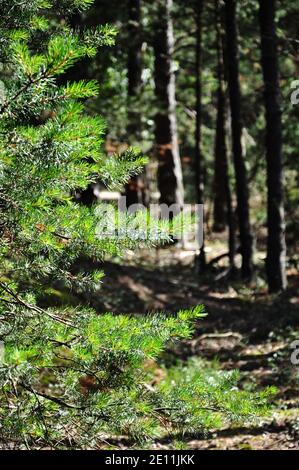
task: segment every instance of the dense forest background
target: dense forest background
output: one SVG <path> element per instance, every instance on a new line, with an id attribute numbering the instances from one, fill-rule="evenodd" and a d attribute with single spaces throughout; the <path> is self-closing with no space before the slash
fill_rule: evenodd
<path id="1" fill-rule="evenodd" d="M 29 2 L 27 6 L 4 0 L 1 30 L 1 103 L 0 230 L 2 241 L 0 256 L 0 338 L 8 354 L 0 371 L 0 448 L 190 449 L 298 449 L 299 417 L 298 346 L 299 290 L 299 145 L 299 4 L 277 0 L 117 0 Z M 123 239 L 100 237 L 106 220 L 95 208 L 115 205 L 125 195 L 128 210 L 134 203 L 150 209 L 151 204 L 188 205 L 193 213 L 197 204 L 203 205 L 203 241 L 166 235 L 157 221 L 157 240 L 139 241 L 138 233 Z"/>
<path id="2" fill-rule="evenodd" d="M 108 2 L 95 2 L 90 13 L 72 18 L 75 27 L 113 22 L 118 31 L 116 46 L 103 51 L 93 60 L 84 62 L 69 72 L 71 78 L 98 78 L 104 85 L 98 98 L 90 103 L 90 112 L 101 112 L 107 123 L 106 147 L 108 152 L 125 149 L 128 145 L 138 145 L 150 159 L 150 163 L 142 178 L 132 180 L 127 189 L 128 201 L 205 203 L 206 243 L 211 235 L 221 234 L 220 239 L 224 240 L 223 231 L 227 231 L 231 267 L 235 262 L 235 254 L 242 253 L 244 278 L 252 277 L 252 263 L 259 264 L 262 256 L 256 257 L 257 250 L 265 253 L 268 226 L 268 273 L 270 288 L 275 291 L 286 288 L 284 237 L 288 241 L 288 253 L 291 262 L 295 266 L 298 231 L 298 170 L 296 157 L 298 132 L 295 79 L 298 73 L 297 8 L 295 4 L 284 5 L 277 1 L 275 12 L 272 5 L 250 1 L 237 5 L 233 2 L 162 2 Z M 269 192 L 268 221 L 267 227 L 267 196 Z M 170 141 L 172 148 L 166 149 Z"/>

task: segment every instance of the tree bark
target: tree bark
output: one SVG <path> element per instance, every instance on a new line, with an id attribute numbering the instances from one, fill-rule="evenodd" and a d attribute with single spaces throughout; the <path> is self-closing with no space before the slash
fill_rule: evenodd
<path id="1" fill-rule="evenodd" d="M 219 1 L 215 0 L 215 7 L 216 39 L 217 63 L 217 79 L 218 83 L 217 94 L 217 108 L 216 131 L 215 138 L 214 161 L 214 205 L 213 210 L 214 214 L 213 229 L 216 232 L 220 232 L 224 231 L 227 223 L 227 200 L 228 166 L 226 143 L 225 122 L 225 98 L 223 86 L 223 71 L 222 48 L 221 28 L 219 14 Z"/>
<path id="2" fill-rule="evenodd" d="M 272 292 L 277 292 L 285 289 L 287 285 L 286 270 L 286 254 L 285 231 L 284 209 L 283 194 L 283 167 L 282 144 L 282 130 L 280 100 L 279 73 L 277 46 L 277 40 L 275 22 L 275 0 L 259 0 L 260 8 L 259 12 L 261 39 L 262 65 L 265 91 L 264 91 L 266 114 L 266 149 L 267 171 L 267 188 L 268 192 L 267 215 L 268 238 L 267 245 L 267 256 L 266 265 L 269 290 Z"/>
<path id="3" fill-rule="evenodd" d="M 154 72 L 156 101 L 158 110 L 155 116 L 155 138 L 158 167 L 157 177 L 160 196 L 160 203 L 164 203 L 170 205 L 174 203 L 182 206 L 184 202 L 184 196 L 182 172 L 177 133 L 176 107 L 175 86 L 175 76 L 172 59 L 174 43 L 173 27 L 171 13 L 173 2 L 172 0 L 160 0 L 158 5 L 153 44 L 154 48 Z"/>
<path id="4" fill-rule="evenodd" d="M 142 51 L 141 22 L 141 4 L 140 0 L 128 0 L 129 15 L 128 28 L 129 37 L 128 52 L 128 93 L 129 97 L 134 97 L 139 94 L 141 85 L 142 65 Z"/>
<path id="5" fill-rule="evenodd" d="M 223 230 L 227 223 L 229 231 L 229 263 L 232 270 L 235 268 L 235 255 L 236 251 L 235 228 L 234 218 L 228 168 L 228 161 L 226 141 L 226 129 L 225 125 L 226 115 L 226 100 L 224 86 L 223 40 L 222 42 L 221 21 L 219 6 L 219 0 L 215 0 L 215 15 L 217 38 L 217 79 L 218 83 L 217 96 L 217 119 L 216 126 L 215 149 L 214 187 L 215 196 L 214 201 L 214 229 Z"/>
<path id="6" fill-rule="evenodd" d="M 242 261 L 242 275 L 243 279 L 251 279 L 253 271 L 252 260 L 252 246 L 253 242 L 250 225 L 249 202 L 249 194 L 246 168 L 241 140 L 242 136 L 241 107 L 241 96 L 239 78 L 239 69 L 238 38 L 236 16 L 236 0 L 225 0 L 226 45 L 228 79 L 231 113 L 231 120 L 233 152 L 233 156 L 236 180 L 237 207 L 239 226 Z"/>
<path id="7" fill-rule="evenodd" d="M 127 127 L 128 141 L 131 145 L 134 142 L 139 142 L 141 138 L 141 121 L 140 98 L 142 83 L 142 48 L 141 25 L 141 0 L 128 0 L 128 56 L 127 67 L 128 89 L 128 122 Z M 131 204 L 143 203 L 144 199 L 143 195 L 144 191 L 142 177 L 138 175 L 131 178 L 125 188 L 126 202 L 128 208 Z"/>
<path id="8" fill-rule="evenodd" d="M 195 137 L 195 173 L 196 195 L 196 200 L 197 204 L 204 204 L 204 170 L 203 157 L 201 148 L 202 138 L 201 128 L 202 124 L 202 45 L 202 14 L 203 12 L 204 0 L 198 0 L 196 6 L 195 14 L 196 20 L 196 55 L 195 59 L 196 65 L 196 79 L 195 83 L 196 89 L 195 88 L 196 100 L 196 114 Z M 199 254 L 196 260 L 197 268 L 200 273 L 206 268 L 206 262 L 204 236 L 203 238 L 203 244 L 200 249 Z"/>

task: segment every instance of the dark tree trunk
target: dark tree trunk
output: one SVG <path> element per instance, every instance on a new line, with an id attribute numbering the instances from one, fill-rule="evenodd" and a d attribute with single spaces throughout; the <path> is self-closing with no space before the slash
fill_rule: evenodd
<path id="1" fill-rule="evenodd" d="M 217 79 L 218 83 L 217 96 L 217 110 L 216 129 L 215 140 L 214 163 L 214 217 L 213 230 L 216 232 L 220 232 L 224 231 L 227 224 L 227 205 L 228 167 L 226 143 L 225 122 L 225 96 L 223 86 L 223 71 L 222 48 L 221 27 L 219 24 L 219 9 L 218 0 L 215 0 L 215 19 L 217 36 L 216 40 L 217 62 Z"/>
<path id="2" fill-rule="evenodd" d="M 142 48 L 141 25 L 141 0 L 128 0 L 128 60 L 127 64 L 128 90 L 128 124 L 127 126 L 128 140 L 130 144 L 141 141 L 141 123 L 140 100 L 142 81 Z M 143 195 L 144 191 L 142 177 L 140 176 L 133 176 L 125 187 L 126 203 L 128 208 L 131 204 L 143 203 L 144 199 Z"/>
<path id="3" fill-rule="evenodd" d="M 195 139 L 195 173 L 196 195 L 196 200 L 197 204 L 204 204 L 204 172 L 203 157 L 201 149 L 202 133 L 201 135 L 202 115 L 202 81 L 201 77 L 202 65 L 202 17 L 204 0 L 197 0 L 196 9 L 195 13 L 196 17 L 196 55 L 195 59 L 196 65 L 196 80 L 195 84 L 196 88 L 195 90 L 196 98 L 196 116 Z M 204 236 L 203 238 L 203 243 L 196 261 L 198 271 L 201 272 L 206 268 L 206 261 L 204 245 Z"/>
<path id="4" fill-rule="evenodd" d="M 279 74 L 277 47 L 277 40 L 275 24 L 275 0 L 260 0 L 260 22 L 261 38 L 262 64 L 265 88 L 266 126 L 266 146 L 268 199 L 267 212 L 268 219 L 267 223 L 268 229 L 267 256 L 266 264 L 269 290 L 272 292 L 277 292 L 285 289 L 287 285 L 286 272 L 286 255 L 285 232 L 284 210 L 283 195 L 283 169 L 282 146 L 282 131 L 280 101 Z"/>
<path id="5" fill-rule="evenodd" d="M 252 246 L 253 242 L 250 225 L 249 202 L 249 196 L 247 174 L 241 141 L 242 135 L 241 108 L 241 96 L 239 80 L 238 36 L 237 32 L 236 11 L 236 0 L 225 0 L 226 46 L 228 79 L 231 113 L 231 121 L 233 148 L 233 156 L 236 180 L 237 208 L 239 224 L 241 252 L 242 258 L 242 277 L 245 279 L 251 279 L 253 269 L 252 262 Z"/>
<path id="6" fill-rule="evenodd" d="M 129 35 L 128 54 L 128 93 L 129 97 L 134 97 L 140 93 L 141 82 L 142 66 L 142 61 L 141 57 L 142 55 L 141 18 L 141 4 L 140 0 L 128 0 L 129 14 L 128 31 Z M 140 124 L 138 119 L 137 126 Z"/>
<path id="7" fill-rule="evenodd" d="M 216 126 L 215 149 L 214 190 L 215 195 L 214 200 L 214 230 L 224 230 L 225 226 L 228 225 L 229 233 L 229 253 L 230 269 L 234 269 L 235 265 L 235 253 L 236 249 L 235 236 L 235 227 L 231 193 L 228 169 L 228 160 L 226 142 L 226 129 L 225 125 L 226 115 L 226 101 L 224 85 L 223 41 L 222 43 L 221 20 L 219 6 L 219 0 L 215 0 L 215 4 L 217 39 L 217 79 L 218 83 L 217 96 L 217 119 Z"/>
<path id="8" fill-rule="evenodd" d="M 182 172 L 177 134 L 176 108 L 175 87 L 175 75 L 173 69 L 172 59 L 174 43 L 173 28 L 171 13 L 173 0 L 159 0 L 153 40 L 155 58 L 154 63 L 155 92 L 158 111 L 155 116 L 155 138 L 158 167 L 157 177 L 160 196 L 160 203 L 164 203 L 170 205 L 174 203 L 178 204 L 182 206 L 184 201 Z"/>

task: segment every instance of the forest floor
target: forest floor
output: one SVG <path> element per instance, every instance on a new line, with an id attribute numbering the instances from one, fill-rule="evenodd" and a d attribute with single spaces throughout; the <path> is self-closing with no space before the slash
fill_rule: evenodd
<path id="1" fill-rule="evenodd" d="M 183 360 L 195 355 L 211 360 L 217 359 L 222 369 L 240 369 L 242 376 L 242 380 L 254 382 L 259 389 L 269 385 L 275 385 L 278 391 L 274 401 L 271 416 L 258 426 L 249 428 L 234 428 L 219 430 L 206 439 L 190 439 L 186 446 L 191 449 L 279 449 L 283 450 L 299 449 L 299 367 L 291 364 L 292 342 L 299 337 L 299 274 L 294 268 L 289 270 L 289 290 L 281 296 L 269 296 L 263 279 L 257 276 L 254 282 L 246 288 L 236 281 L 232 282 L 218 279 L 219 269 L 214 268 L 200 278 L 193 267 L 194 253 L 176 248 L 165 248 L 128 254 L 126 259 L 120 262 L 116 260 L 106 262 L 104 268 L 106 276 L 98 296 L 94 301 L 95 306 L 103 311 L 137 314 L 154 311 L 176 312 L 180 309 L 203 303 L 209 316 L 199 322 L 197 330 L 193 339 L 182 343 L 173 353 Z M 156 447 L 161 449 L 171 447 L 171 443 L 157 442 Z"/>

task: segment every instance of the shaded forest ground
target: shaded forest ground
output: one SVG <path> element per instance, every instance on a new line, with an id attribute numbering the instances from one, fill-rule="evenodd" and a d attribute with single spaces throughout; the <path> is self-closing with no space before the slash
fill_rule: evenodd
<path id="1" fill-rule="evenodd" d="M 238 280 L 230 281 L 220 276 L 225 269 L 225 259 L 209 268 L 205 275 L 197 276 L 194 266 L 194 251 L 181 249 L 177 246 L 133 252 L 128 252 L 124 260 L 113 259 L 107 260 L 102 267 L 106 275 L 99 290 L 91 295 L 84 297 L 73 294 L 73 305 L 87 301 L 99 312 L 109 311 L 117 313 L 140 314 L 161 311 L 172 313 L 199 304 L 205 305 L 208 316 L 199 322 L 194 337 L 190 340 L 178 343 L 176 347 L 170 351 L 171 357 L 183 360 L 196 356 L 212 361 L 217 360 L 221 369 L 240 369 L 243 386 L 255 385 L 259 389 L 273 384 L 277 389 L 277 394 L 273 402 L 270 416 L 257 426 L 249 428 L 232 428 L 219 430 L 205 439 L 188 439 L 188 447 L 195 449 L 299 449 L 299 366 L 291 364 L 292 342 L 299 338 L 299 276 L 297 263 L 289 262 L 288 276 L 289 286 L 288 291 L 279 296 L 269 296 L 263 275 L 263 266 L 265 253 L 259 250 L 256 256 L 257 269 L 255 278 L 250 286 L 246 286 Z M 207 248 L 209 258 L 216 257 L 225 251 L 225 244 L 214 241 Z M 48 296 L 44 300 L 46 304 L 63 302 L 63 294 L 60 289 L 51 293 L 52 301 Z M 86 272 L 99 267 L 81 260 L 79 269 Z M 156 442 L 156 448 L 172 448 L 173 442 Z M 118 447 L 126 447 L 126 443 L 117 442 Z"/>
<path id="2" fill-rule="evenodd" d="M 224 280 L 216 280 L 218 272 L 216 268 L 197 279 L 192 263 L 195 253 L 175 248 L 166 248 L 136 253 L 129 253 L 125 261 L 106 262 L 104 268 L 106 275 L 101 289 L 92 301 L 98 310 L 137 314 L 161 310 L 171 312 L 198 304 L 204 304 L 209 316 L 200 322 L 194 338 L 179 345 L 173 354 L 184 360 L 194 354 L 212 360 L 218 359 L 221 369 L 240 369 L 243 383 L 251 381 L 259 388 L 274 384 L 278 390 L 270 417 L 257 427 L 249 428 L 223 429 L 206 439 L 190 439 L 188 446 L 195 449 L 299 449 L 299 367 L 291 364 L 290 357 L 292 352 L 291 344 L 299 335 L 299 280 L 298 271 L 289 269 L 289 290 L 281 296 L 269 296 L 262 279 L 257 278 L 251 286 L 246 288 L 237 282 L 231 283 Z M 157 442 L 157 448 L 167 448 L 173 444 Z"/>

